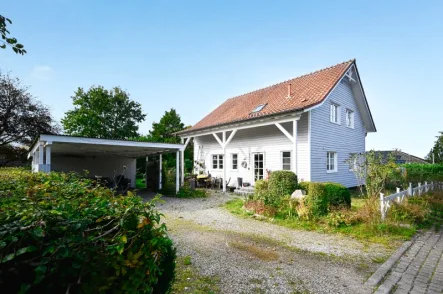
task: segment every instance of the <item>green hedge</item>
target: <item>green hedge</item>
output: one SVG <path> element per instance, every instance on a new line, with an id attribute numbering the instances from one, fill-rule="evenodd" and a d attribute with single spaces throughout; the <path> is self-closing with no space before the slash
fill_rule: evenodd
<path id="1" fill-rule="evenodd" d="M 424 183 L 426 181 L 443 181 L 443 164 L 406 164 L 400 165 L 406 169 L 406 181 L 409 182 L 416 183 L 420 182 Z"/>
<path id="2" fill-rule="evenodd" d="M 301 189 L 306 191 L 307 195 L 305 199 L 305 204 L 312 215 L 318 216 L 322 215 L 327 214 L 329 207 L 339 207 L 343 206 L 350 207 L 351 205 L 351 195 L 349 189 L 342 185 L 338 183 L 329 182 L 323 183 L 306 182 L 302 182 L 298 184 Z"/>
<path id="3" fill-rule="evenodd" d="M 155 210 L 153 202 L 144 203 L 138 196 L 115 196 L 111 190 L 94 185 L 90 180 L 81 179 L 75 174 L 52 173 L 48 174 L 29 172 L 17 169 L 0 169 L 0 285 L 9 292 L 52 293 L 70 293 L 165 293 L 169 291 L 174 278 L 176 253 L 171 240 L 167 236 L 165 224 L 160 224 L 160 214 Z"/>
<path id="4" fill-rule="evenodd" d="M 297 187 L 297 177 L 294 172 L 288 171 L 273 171 L 270 175 L 266 185 L 266 181 L 257 181 L 255 191 L 255 198 L 258 200 L 264 200 L 266 205 L 270 205 L 274 207 L 281 207 L 283 200 L 287 198 L 294 192 Z"/>

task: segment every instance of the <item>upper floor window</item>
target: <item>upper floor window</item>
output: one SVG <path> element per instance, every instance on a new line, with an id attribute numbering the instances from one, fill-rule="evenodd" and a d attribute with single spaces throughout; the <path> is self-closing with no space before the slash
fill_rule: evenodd
<path id="1" fill-rule="evenodd" d="M 354 111 L 347 109 L 346 112 L 346 126 L 350 128 L 354 128 Z"/>
<path id="2" fill-rule="evenodd" d="M 223 155 L 219 154 L 217 155 L 213 155 L 212 158 L 213 161 L 212 164 L 213 169 L 223 169 Z"/>
<path id="3" fill-rule="evenodd" d="M 232 170 L 237 170 L 238 168 L 238 154 L 232 154 Z"/>
<path id="4" fill-rule="evenodd" d="M 336 104 L 331 104 L 330 107 L 330 122 L 338 124 L 340 124 L 340 106 Z"/>
<path id="5" fill-rule="evenodd" d="M 282 154 L 282 170 L 291 170 L 291 152 L 289 151 L 283 151 Z"/>
<path id="6" fill-rule="evenodd" d="M 335 152 L 327 152 L 327 172 L 337 172 L 337 153 Z"/>

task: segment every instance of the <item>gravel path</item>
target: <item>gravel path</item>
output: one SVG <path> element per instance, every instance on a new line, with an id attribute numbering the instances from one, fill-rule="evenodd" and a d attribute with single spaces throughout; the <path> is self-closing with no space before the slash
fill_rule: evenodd
<path id="1" fill-rule="evenodd" d="M 214 276 L 220 279 L 220 288 L 222 293 L 370 293 L 370 289 L 364 288 L 363 283 L 378 266 L 371 261 L 375 258 L 386 257 L 391 253 L 381 246 L 363 244 L 353 239 L 314 232 L 294 230 L 256 220 L 238 217 L 219 207 L 234 196 L 213 193 L 210 197 L 203 199 L 181 199 L 164 197 L 165 202 L 156 206 L 164 215 L 170 234 L 177 246 L 179 256 L 191 256 L 193 263 L 203 275 Z"/>

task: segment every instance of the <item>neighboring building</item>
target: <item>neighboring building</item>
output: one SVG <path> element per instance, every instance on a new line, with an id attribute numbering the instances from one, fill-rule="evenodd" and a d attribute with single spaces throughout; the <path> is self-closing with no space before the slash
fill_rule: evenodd
<path id="1" fill-rule="evenodd" d="M 392 156 L 395 161 L 395 163 L 399 164 L 414 163 L 425 164 L 429 164 L 430 163 L 421 158 L 398 150 L 394 150 L 392 151 L 375 151 L 376 154 L 380 154 L 385 161 L 387 161 L 390 155 L 391 156 Z"/>
<path id="2" fill-rule="evenodd" d="M 299 181 L 337 182 L 349 187 L 357 185 L 355 177 L 346 161 L 351 154 L 365 152 L 365 138 L 368 133 L 377 131 L 362 87 L 355 60 L 352 60 L 262 89 L 229 99 L 192 127 L 178 133 L 186 145 L 194 138 L 194 156 L 197 172 L 209 173 L 214 177 L 224 178 L 232 186 L 237 186 L 237 177 L 253 185 L 255 181 L 267 177 L 267 171 L 284 170 L 292 170 L 298 175 Z"/>

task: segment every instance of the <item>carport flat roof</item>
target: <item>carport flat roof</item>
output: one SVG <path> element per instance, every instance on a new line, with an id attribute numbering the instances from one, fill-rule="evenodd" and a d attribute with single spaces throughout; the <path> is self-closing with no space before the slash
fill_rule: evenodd
<path id="1" fill-rule="evenodd" d="M 78 155 L 87 156 L 110 155 L 121 156 L 135 158 L 145 157 L 149 155 L 170 153 L 184 150 L 184 144 L 178 144 L 157 143 L 149 142 L 142 142 L 126 140 L 103 139 L 82 137 L 77 137 L 61 135 L 52 135 L 42 134 L 34 143 L 28 156 L 31 157 L 40 144 L 51 145 L 51 153 L 54 155 Z"/>

